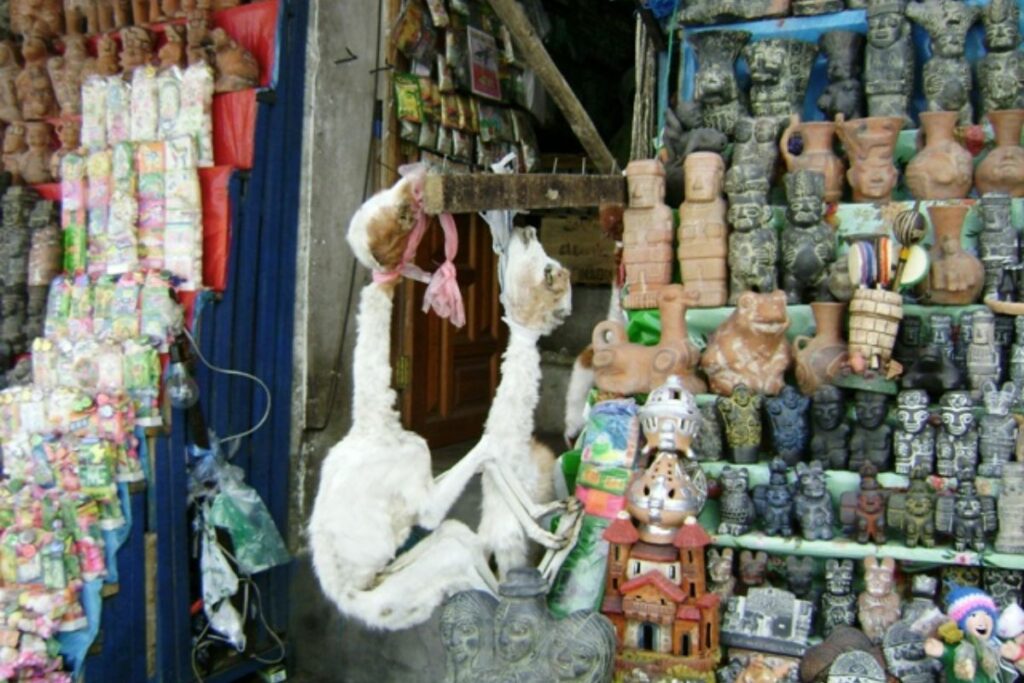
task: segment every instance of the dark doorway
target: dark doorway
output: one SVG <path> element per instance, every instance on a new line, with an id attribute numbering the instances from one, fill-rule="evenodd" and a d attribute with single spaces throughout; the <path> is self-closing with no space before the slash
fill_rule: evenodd
<path id="1" fill-rule="evenodd" d="M 656 641 L 658 633 L 656 625 L 646 622 L 640 625 L 638 642 L 638 646 L 640 650 L 657 651 Z"/>

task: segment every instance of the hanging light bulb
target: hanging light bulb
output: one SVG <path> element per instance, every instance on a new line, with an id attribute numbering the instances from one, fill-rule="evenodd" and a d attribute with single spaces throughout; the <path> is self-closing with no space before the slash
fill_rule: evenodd
<path id="1" fill-rule="evenodd" d="M 166 373 L 165 391 L 172 407 L 178 409 L 187 409 L 193 407 L 199 400 L 199 389 L 197 384 L 190 374 L 185 362 L 185 356 L 180 337 L 170 347 L 171 362 Z"/>

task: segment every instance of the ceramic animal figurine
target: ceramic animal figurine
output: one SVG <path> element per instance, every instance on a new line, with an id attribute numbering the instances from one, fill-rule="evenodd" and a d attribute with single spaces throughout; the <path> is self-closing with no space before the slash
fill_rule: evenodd
<path id="1" fill-rule="evenodd" d="M 52 126 L 48 123 L 40 121 L 34 121 L 25 124 L 27 149 L 22 155 L 19 165 L 20 174 L 24 181 L 29 184 L 49 183 L 53 181 L 53 177 L 51 173 L 51 160 L 52 156 L 51 141 L 53 134 Z"/>
<path id="2" fill-rule="evenodd" d="M 1020 266 L 1020 258 L 1018 254 L 1018 238 L 1016 230 L 1011 221 L 1011 200 L 1007 193 L 989 193 L 982 196 L 979 205 L 982 224 L 982 229 L 978 236 L 979 255 L 985 269 L 985 281 L 982 298 L 999 298 L 999 289 L 1005 268 L 1011 270 Z"/>
<path id="3" fill-rule="evenodd" d="M 728 305 L 737 305 L 741 294 L 748 290 L 764 293 L 775 291 L 777 281 L 778 237 L 771 224 L 772 211 L 766 200 L 769 184 L 762 165 L 747 164 L 731 167 L 726 175 L 725 187 L 729 205 L 727 215 L 732 231 L 729 236 L 728 260 L 730 284 Z"/>
<path id="4" fill-rule="evenodd" d="M 977 64 L 981 110 L 982 115 L 992 111 L 1024 108 L 1024 89 L 1021 84 L 1024 79 L 1024 60 L 1019 51 L 1020 36 L 1019 29 L 1019 4 L 1013 0 L 993 0 L 982 8 L 981 19 L 985 27 L 984 40 L 986 53 Z"/>
<path id="5" fill-rule="evenodd" d="M 957 473 L 958 485 L 955 497 L 945 496 L 938 498 L 936 504 L 936 529 L 953 537 L 954 546 L 959 552 L 970 548 L 978 552 L 984 551 L 988 544 L 989 536 L 996 530 L 998 517 L 994 499 L 990 496 L 982 496 L 977 493 L 973 469 L 963 468 Z"/>
<path id="6" fill-rule="evenodd" d="M 867 202 L 888 203 L 898 178 L 898 173 L 893 163 L 893 152 L 904 120 L 897 116 L 881 116 L 847 121 L 841 116 L 837 116 L 837 135 L 847 151 L 850 162 L 847 179 L 852 189 L 852 194 L 854 202 Z M 872 99 L 869 92 L 869 107 Z"/>
<path id="7" fill-rule="evenodd" d="M 934 470 L 935 450 L 935 427 L 930 423 L 929 400 L 928 394 L 922 390 L 904 390 L 898 394 L 895 415 L 900 427 L 893 433 L 894 471 L 905 475 L 909 474 L 916 468 L 922 468 L 927 474 Z"/>
<path id="8" fill-rule="evenodd" d="M 833 536 L 834 513 L 830 496 L 827 489 L 825 475 L 821 462 L 816 460 L 809 465 L 800 462 L 796 467 L 798 492 L 795 497 L 795 512 L 800 524 L 803 538 L 807 540 L 831 540 Z"/>
<path id="9" fill-rule="evenodd" d="M 260 71 L 259 64 L 250 52 L 242 47 L 221 28 L 214 28 L 210 33 L 216 73 L 215 92 L 233 92 L 256 87 L 259 83 Z"/>
<path id="10" fill-rule="evenodd" d="M 122 29 L 121 36 L 123 48 L 119 58 L 122 70 L 127 73 L 131 73 L 137 67 L 148 65 L 154 60 L 154 45 L 152 36 L 148 30 L 139 26 L 135 26 Z"/>
<path id="11" fill-rule="evenodd" d="M 840 499 L 840 518 L 846 529 L 856 531 L 856 542 L 863 543 L 871 542 L 881 544 L 886 543 L 885 519 L 887 492 L 880 488 L 877 479 L 877 469 L 869 462 L 865 462 L 859 470 L 860 478 L 859 490 L 845 492 Z"/>
<path id="12" fill-rule="evenodd" d="M 702 461 L 717 461 L 722 459 L 724 455 L 723 430 L 722 422 L 714 403 L 709 403 L 699 406 L 701 418 L 699 429 L 693 440 L 692 448 L 698 458 Z"/>
<path id="13" fill-rule="evenodd" d="M 865 92 L 869 117 L 897 117 L 908 122 L 908 111 L 914 83 L 914 49 L 909 21 L 905 18 L 906 0 L 867 0 L 867 17 L 868 27 L 865 52 Z"/>
<path id="14" fill-rule="evenodd" d="M 47 68 L 49 55 L 46 43 L 43 39 L 36 36 L 27 36 L 22 46 L 22 54 L 25 64 L 15 80 L 15 84 L 22 117 L 26 120 L 38 120 L 57 115 L 59 109 Z"/>
<path id="15" fill-rule="evenodd" d="M 812 434 L 810 444 L 811 451 L 831 469 L 847 470 L 849 458 L 849 449 L 850 427 L 846 422 L 843 398 L 841 390 L 833 385 L 821 385 L 815 391 L 812 402 L 811 413 Z"/>
<path id="16" fill-rule="evenodd" d="M 936 451 L 936 472 L 941 477 L 955 477 L 960 469 L 974 470 L 977 465 L 979 436 L 976 429 L 973 411 L 974 403 L 967 391 L 951 391 L 943 395 L 940 401 L 940 413 L 943 429 L 937 434 Z"/>
<path id="17" fill-rule="evenodd" d="M 788 556 L 785 563 L 786 573 L 787 589 L 800 599 L 812 600 L 813 582 L 815 563 L 814 558 L 804 557 Z"/>
<path id="18" fill-rule="evenodd" d="M 733 150 L 730 164 L 734 167 L 752 165 L 763 169 L 764 177 L 770 180 L 776 176 L 776 165 L 780 148 L 778 119 L 774 117 L 754 117 L 744 116 L 739 118 L 734 129 Z"/>
<path id="19" fill-rule="evenodd" d="M 928 314 L 929 341 L 926 346 L 918 352 L 912 363 L 904 372 L 901 378 L 902 387 L 907 390 L 924 389 L 933 399 L 938 399 L 944 392 L 960 388 L 963 383 L 963 375 L 955 357 L 955 346 L 952 339 L 953 330 L 952 317 L 945 314 Z M 962 326 L 961 334 L 965 333 Z"/>
<path id="20" fill-rule="evenodd" d="M 770 397 L 765 400 L 765 410 L 769 424 L 774 452 L 788 464 L 793 465 L 801 459 L 807 447 L 810 434 L 807 417 L 810 399 L 804 396 L 793 386 L 785 385 L 777 397 Z"/>
<path id="21" fill-rule="evenodd" d="M 732 461 L 741 464 L 748 464 L 757 462 L 762 430 L 761 416 L 762 396 L 752 393 L 747 386 L 740 384 L 734 388 L 731 396 L 719 396 L 715 402 L 715 407 L 721 418 L 724 426 L 726 439 Z"/>
<path id="22" fill-rule="evenodd" d="M 0 41 L 0 121 L 7 123 L 22 120 L 22 115 L 15 81 L 20 73 L 19 57 L 16 46 L 10 41 Z"/>
<path id="23" fill-rule="evenodd" d="M 720 480 L 724 490 L 720 502 L 720 522 L 718 528 L 718 535 L 741 535 L 748 532 L 755 518 L 755 510 L 753 501 L 748 493 L 749 475 L 746 469 L 735 469 L 729 466 L 725 466 L 722 471 Z"/>
<path id="24" fill-rule="evenodd" d="M 664 286 L 659 292 L 657 300 L 662 322 L 662 335 L 656 347 L 630 343 L 622 321 L 606 320 L 595 326 L 592 338 L 594 382 L 599 390 L 627 396 L 651 391 L 662 384 L 672 375 L 680 377 L 685 389 L 693 394 L 706 393 L 706 385 L 695 373 L 700 357 L 698 347 L 689 339 L 685 319 L 686 308 L 693 300 L 680 284 Z"/>
<path id="25" fill-rule="evenodd" d="M 848 464 L 849 470 L 858 471 L 865 462 L 871 462 L 880 472 L 890 469 L 892 458 L 892 427 L 886 423 L 888 412 L 888 397 L 884 394 L 862 390 L 855 393 L 855 422 L 850 442 L 850 458 Z"/>
<path id="26" fill-rule="evenodd" d="M 735 62 L 751 34 L 745 31 L 718 30 L 687 35 L 687 39 L 697 53 L 698 68 L 694 78 L 693 100 L 699 105 L 700 126 L 716 130 L 728 137 L 732 136 L 738 119 L 747 113 L 736 78 Z"/>
<path id="27" fill-rule="evenodd" d="M 755 587 L 764 585 L 766 579 L 768 556 L 764 551 L 754 552 L 744 550 L 739 554 L 739 566 L 740 582 L 747 588 Z"/>
<path id="28" fill-rule="evenodd" d="M 622 306 L 628 309 L 657 307 L 658 303 L 658 292 L 671 282 L 673 255 L 672 243 L 674 234 L 672 211 L 664 203 L 664 169 L 658 160 L 631 161 L 626 170 L 627 182 L 629 190 L 629 206 L 624 212 L 623 250 L 622 259 L 625 270 L 625 295 Z"/>
<path id="29" fill-rule="evenodd" d="M 852 560 L 844 560 L 828 559 L 825 563 L 825 592 L 821 597 L 822 625 L 823 634 L 827 637 L 836 627 L 841 625 L 852 626 L 856 623 L 857 615 L 857 597 L 853 592 L 854 567 Z"/>
<path id="30" fill-rule="evenodd" d="M 980 9 L 954 0 L 926 0 L 907 4 L 906 16 L 927 31 L 931 39 L 932 57 L 923 65 L 923 89 L 929 111 L 958 111 L 960 125 L 970 125 L 973 121 L 973 111 L 970 100 L 972 85 L 971 69 L 965 57 L 965 45 L 967 32 L 980 16 Z"/>
<path id="31" fill-rule="evenodd" d="M 678 254 L 681 276 L 685 290 L 695 297 L 695 305 L 704 307 L 723 306 L 728 298 L 728 283 L 727 264 L 728 250 L 727 205 L 721 193 L 725 167 L 720 155 L 708 152 L 697 152 L 686 157 L 684 161 L 685 200 L 679 209 Z"/>
<path id="32" fill-rule="evenodd" d="M 824 174 L 809 170 L 799 170 L 786 175 L 785 181 L 787 196 L 787 224 L 782 236 L 781 262 L 782 270 L 782 286 L 789 304 L 800 304 L 806 299 L 815 300 L 828 300 L 830 296 L 827 280 L 829 267 L 836 257 L 836 240 L 834 232 L 823 220 L 826 206 L 823 199 L 824 191 Z"/>
<path id="33" fill-rule="evenodd" d="M 995 543 L 996 552 L 1011 553 L 1024 553 L 1024 530 L 1018 522 L 1024 512 L 1024 463 L 1018 462 L 1004 463 L 1001 482 L 998 509 L 999 530 Z"/>
<path id="34" fill-rule="evenodd" d="M 865 589 L 858 597 L 858 619 L 865 634 L 876 644 L 881 644 L 886 630 L 900 618 L 900 599 L 895 587 L 895 561 L 891 558 L 883 558 L 880 563 L 877 558 L 870 556 L 863 560 Z"/>
<path id="35" fill-rule="evenodd" d="M 801 112 L 811 69 L 818 52 L 817 45 L 793 39 L 767 38 L 749 44 L 742 50 L 750 71 L 751 84 L 749 93 L 751 110 L 755 116 L 774 116 L 787 118 L 792 114 Z"/>
<path id="36" fill-rule="evenodd" d="M 787 474 L 788 468 L 786 463 L 781 457 L 774 457 L 769 464 L 770 471 L 769 484 L 754 486 L 753 497 L 758 517 L 762 523 L 763 530 L 767 535 L 788 537 L 793 535 L 793 520 L 794 502 L 793 487 L 787 482 Z"/>
<path id="37" fill-rule="evenodd" d="M 827 74 L 829 83 L 816 102 L 828 121 L 834 120 L 837 115 L 841 114 L 847 119 L 861 118 L 866 114 L 862 76 L 864 44 L 864 36 L 856 32 L 835 30 L 823 33 L 819 40 L 819 46 L 826 55 L 828 61 Z"/>
<path id="38" fill-rule="evenodd" d="M 1017 420 L 1010 413 L 1016 394 L 1015 387 L 1012 382 L 1005 383 L 1000 391 L 993 382 L 987 382 L 983 387 L 982 398 L 986 411 L 979 421 L 978 429 L 979 435 L 979 457 L 978 472 L 979 476 L 996 478 L 1001 477 L 1003 468 L 1013 455 L 1019 432 Z"/>
<path id="39" fill-rule="evenodd" d="M 725 604 L 734 593 L 736 580 L 733 573 L 734 552 L 732 548 L 726 548 L 719 551 L 713 548 L 708 548 L 707 555 L 708 573 L 711 583 L 710 591 L 720 596 L 721 604 Z"/>
<path id="40" fill-rule="evenodd" d="M 756 394 L 777 395 L 784 387 L 784 374 L 791 360 L 791 351 L 784 335 L 790 323 L 783 291 L 763 294 L 745 292 L 739 298 L 737 308 L 711 337 L 701 359 L 701 366 L 708 378 L 711 391 L 726 396 L 731 395 L 738 385 L 743 384 Z"/>
<path id="41" fill-rule="evenodd" d="M 1000 661 L 999 640 L 995 637 L 998 611 L 992 598 L 977 588 L 956 586 L 946 597 L 946 611 L 949 621 L 938 629 L 938 636 L 925 639 L 924 648 L 927 655 L 941 662 L 947 683 L 998 683 L 1004 679 Z"/>

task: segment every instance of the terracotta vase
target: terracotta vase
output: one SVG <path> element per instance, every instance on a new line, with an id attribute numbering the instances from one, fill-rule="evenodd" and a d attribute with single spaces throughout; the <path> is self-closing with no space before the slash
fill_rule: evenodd
<path id="1" fill-rule="evenodd" d="M 870 117 L 846 121 L 839 115 L 836 122 L 836 132 L 844 146 L 851 163 L 847 176 L 851 189 L 854 202 L 889 202 L 899 174 L 893 163 L 893 153 L 903 122 L 902 117 Z"/>
<path id="2" fill-rule="evenodd" d="M 849 357 L 847 343 L 842 334 L 842 327 L 847 304 L 832 302 L 814 302 L 810 304 L 815 321 L 816 332 L 813 338 L 806 336 L 797 336 L 793 342 L 793 352 L 795 359 L 795 369 L 798 386 L 805 395 L 812 395 L 819 386 L 827 383 L 834 379 L 848 362 Z"/>
<path id="3" fill-rule="evenodd" d="M 965 205 L 938 205 L 928 207 L 934 230 L 935 237 L 931 252 L 931 268 L 929 276 L 930 303 L 945 305 L 965 305 L 973 303 L 978 299 L 984 284 L 984 269 L 981 260 L 965 251 L 961 243 L 961 233 L 965 217 L 969 208 Z"/>
<path id="4" fill-rule="evenodd" d="M 1024 125 L 1024 108 L 989 112 L 988 117 L 994 129 L 996 146 L 977 167 L 975 181 L 979 194 L 994 192 L 1005 192 L 1014 197 L 1024 197 L 1024 149 L 1020 145 L 1021 130 Z"/>
<path id="5" fill-rule="evenodd" d="M 821 172 L 825 177 L 825 201 L 831 203 L 839 202 L 843 187 L 843 177 L 846 171 L 845 163 L 833 152 L 833 141 L 836 129 L 834 123 L 827 121 L 801 123 L 798 115 L 793 115 L 781 138 L 780 150 L 789 172 L 806 169 Z M 791 153 L 789 146 L 791 137 L 796 133 L 800 133 L 803 143 L 803 151 L 798 155 Z"/>
<path id="6" fill-rule="evenodd" d="M 958 118 L 957 111 L 933 111 L 920 113 L 921 131 L 925 139 L 925 145 L 908 164 L 906 171 L 906 183 L 915 199 L 930 200 L 958 199 L 966 197 L 972 186 L 973 159 L 970 153 L 955 140 L 954 133 Z"/>

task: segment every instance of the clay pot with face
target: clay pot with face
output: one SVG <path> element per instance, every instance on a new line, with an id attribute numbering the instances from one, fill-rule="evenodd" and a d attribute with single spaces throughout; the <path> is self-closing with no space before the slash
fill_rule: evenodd
<path id="1" fill-rule="evenodd" d="M 837 120 L 837 133 L 848 153 L 851 163 L 847 178 L 852 188 L 854 201 L 886 203 L 890 201 L 892 192 L 899 176 L 893 162 L 893 152 L 904 120 L 900 117 L 870 117 L 848 121 L 839 116 Z"/>
<path id="2" fill-rule="evenodd" d="M 934 111 L 920 113 L 921 128 L 926 144 L 908 164 L 906 171 L 906 184 L 915 198 L 930 200 L 958 199 L 966 197 L 972 186 L 973 162 L 971 154 L 955 140 L 954 133 L 958 117 L 957 111 Z"/>
<path id="3" fill-rule="evenodd" d="M 806 169 L 821 172 L 825 177 L 825 201 L 831 203 L 839 202 L 843 187 L 843 176 L 846 171 L 845 163 L 833 152 L 833 143 L 836 127 L 834 123 L 826 121 L 801 123 L 798 115 L 792 115 L 789 125 L 783 133 L 780 143 L 780 150 L 789 172 Z M 800 135 L 804 147 L 800 154 L 793 154 L 790 149 L 790 143 L 793 135 Z"/>
<path id="4" fill-rule="evenodd" d="M 975 183 L 979 193 L 1004 192 L 1013 197 L 1024 197 L 1024 149 L 1020 145 L 1021 130 L 1024 125 L 1024 109 L 1014 109 L 989 112 L 988 117 L 994 129 L 996 147 L 990 151 L 978 166 L 975 177 Z"/>
<path id="5" fill-rule="evenodd" d="M 968 207 L 964 205 L 935 206 L 927 207 L 934 229 L 935 241 L 931 251 L 932 262 L 928 280 L 930 303 L 944 305 L 964 305 L 973 303 L 978 299 L 984 284 L 984 268 L 980 259 L 965 251 L 961 244 L 961 233 Z"/>

